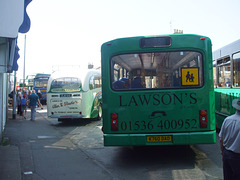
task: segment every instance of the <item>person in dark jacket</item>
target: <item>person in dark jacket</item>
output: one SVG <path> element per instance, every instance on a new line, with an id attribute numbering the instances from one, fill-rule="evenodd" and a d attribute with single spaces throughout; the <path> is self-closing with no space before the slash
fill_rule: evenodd
<path id="1" fill-rule="evenodd" d="M 34 121 L 35 119 L 36 113 L 36 109 L 37 105 L 40 105 L 41 104 L 38 96 L 35 92 L 35 90 L 33 90 L 31 95 L 29 95 L 29 105 L 31 109 L 31 119 L 29 120 Z"/>
<path id="2" fill-rule="evenodd" d="M 42 103 L 42 95 L 41 90 L 38 90 L 37 94 L 39 97 L 40 103 Z"/>
<path id="3" fill-rule="evenodd" d="M 21 98 L 21 92 L 18 92 L 17 99 L 17 114 L 21 115 L 21 100 L 22 96 Z"/>

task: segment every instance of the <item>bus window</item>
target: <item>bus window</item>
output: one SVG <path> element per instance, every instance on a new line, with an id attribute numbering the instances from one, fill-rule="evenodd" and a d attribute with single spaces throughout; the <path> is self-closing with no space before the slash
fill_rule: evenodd
<path id="1" fill-rule="evenodd" d="M 52 81 L 51 88 L 51 92 L 61 92 L 76 91 L 80 91 L 81 86 L 81 82 L 80 79 L 71 77 L 68 77 L 64 78 L 59 78 Z"/>
<path id="2" fill-rule="evenodd" d="M 230 57 L 225 58 L 220 60 L 218 60 L 218 87 L 231 87 L 231 70 L 230 61 Z"/>
<path id="3" fill-rule="evenodd" d="M 240 53 L 237 53 L 233 55 L 233 67 L 234 83 L 234 87 L 240 87 Z"/>
<path id="4" fill-rule="evenodd" d="M 37 81 L 36 79 L 35 83 L 35 87 L 38 88 L 47 88 L 47 85 L 48 81 L 47 80 L 45 81 L 46 80 L 42 81 Z"/>
<path id="5" fill-rule="evenodd" d="M 90 77 L 89 84 L 89 88 L 90 90 L 98 88 L 102 87 L 101 86 L 101 76 L 95 75 L 94 75 Z"/>
<path id="6" fill-rule="evenodd" d="M 165 52 L 143 53 L 122 54 L 111 57 L 111 70 L 112 88 L 115 90 L 123 90 L 130 89 L 128 90 L 144 89 L 155 88 L 159 89 L 164 88 L 181 88 L 186 85 L 201 87 L 203 84 L 203 58 L 201 52 L 189 51 L 177 51 L 173 52 Z M 195 73 L 189 73 L 188 69 L 195 69 Z"/>

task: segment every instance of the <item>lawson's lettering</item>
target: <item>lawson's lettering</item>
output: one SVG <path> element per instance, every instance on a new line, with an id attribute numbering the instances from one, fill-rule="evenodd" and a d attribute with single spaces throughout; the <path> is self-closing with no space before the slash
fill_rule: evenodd
<path id="1" fill-rule="evenodd" d="M 119 96 L 120 100 L 120 106 L 135 106 L 152 105 L 156 106 L 160 105 L 183 104 L 196 104 L 197 102 L 196 93 L 186 93 L 174 94 L 167 93 L 163 94 L 151 94 L 137 95 L 133 95 L 129 97 L 123 96 L 121 95 Z"/>

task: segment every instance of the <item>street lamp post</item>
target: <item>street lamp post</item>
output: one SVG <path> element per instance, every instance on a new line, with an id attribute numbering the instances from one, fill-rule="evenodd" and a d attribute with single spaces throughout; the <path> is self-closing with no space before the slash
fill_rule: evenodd
<path id="1" fill-rule="evenodd" d="M 23 90 L 25 86 L 25 66 L 26 52 L 26 35 L 25 33 L 24 44 L 24 60 L 23 73 Z"/>

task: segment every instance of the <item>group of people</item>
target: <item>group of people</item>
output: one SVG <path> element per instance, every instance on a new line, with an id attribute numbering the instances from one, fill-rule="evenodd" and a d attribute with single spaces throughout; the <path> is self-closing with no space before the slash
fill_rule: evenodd
<path id="1" fill-rule="evenodd" d="M 31 90 L 33 91 L 28 91 L 28 93 L 22 93 L 22 91 L 18 91 L 17 96 L 17 115 L 18 113 L 21 117 L 22 115 L 24 119 L 26 119 L 27 113 L 27 108 L 29 107 L 31 110 L 31 121 L 34 121 L 36 116 L 36 107 L 41 107 L 42 109 L 42 105 L 40 101 L 41 95 L 41 91 L 39 90 L 40 91 L 36 94 L 35 90 Z"/>

